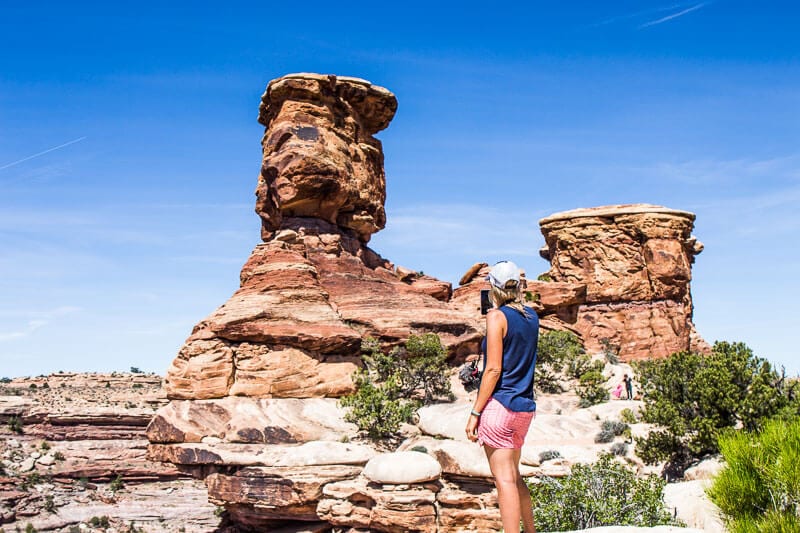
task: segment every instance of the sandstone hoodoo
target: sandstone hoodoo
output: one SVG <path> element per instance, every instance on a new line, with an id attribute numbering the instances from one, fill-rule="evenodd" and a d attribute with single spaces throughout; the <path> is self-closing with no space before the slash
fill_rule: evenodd
<path id="1" fill-rule="evenodd" d="M 539 253 L 551 263 L 547 281 L 529 282 L 528 291 L 540 293 L 545 317 L 561 321 L 564 328 L 571 328 L 580 333 L 589 352 L 597 352 L 610 348 L 617 350 L 622 360 L 662 357 L 681 350 L 707 351 L 708 346 L 698 335 L 692 321 L 693 306 L 690 289 L 691 265 L 704 246 L 692 235 L 695 214 L 648 204 L 634 204 L 571 210 L 541 219 L 540 226 L 547 244 Z"/>
<path id="2" fill-rule="evenodd" d="M 262 143 L 263 159 L 256 194 L 256 211 L 262 220 L 262 240 L 241 270 L 241 288 L 222 306 L 197 325 L 167 373 L 167 391 L 170 398 L 198 400 L 231 396 L 266 397 L 337 397 L 352 390 L 351 376 L 359 364 L 359 348 L 362 337 L 372 336 L 389 343 L 400 342 L 412 333 L 437 332 L 453 354 L 465 354 L 475 349 L 480 335 L 477 317 L 449 308 L 450 284 L 393 265 L 365 245 L 371 235 L 385 226 L 385 181 L 382 146 L 374 134 L 389 125 L 398 104 L 391 92 L 361 79 L 311 74 L 294 74 L 271 81 L 263 96 L 258 119 L 266 128 Z"/>
<path id="3" fill-rule="evenodd" d="M 261 101 L 259 120 L 265 127 L 262 164 L 256 191 L 256 211 L 261 220 L 261 240 L 241 270 L 239 291 L 195 327 L 166 374 L 166 392 L 172 403 L 159 410 L 148 428 L 150 457 L 172 463 L 206 481 L 211 501 L 226 507 L 230 519 L 241 527 L 262 530 L 287 521 L 323 521 L 345 525 L 350 518 L 340 516 L 341 504 L 315 515 L 324 487 L 337 482 L 355 482 L 369 456 L 330 458 L 330 453 L 305 456 L 271 450 L 270 446 L 298 448 L 307 445 L 332 449 L 357 435 L 356 426 L 344 423 L 335 398 L 354 391 L 353 373 L 361 364 L 361 339 L 374 336 L 387 346 L 403 342 L 412 334 L 437 333 L 453 358 L 476 352 L 483 328 L 478 312 L 451 303 L 451 284 L 393 264 L 366 246 L 372 234 L 385 227 L 385 180 L 381 142 L 373 136 L 388 126 L 398 105 L 392 92 L 361 79 L 313 74 L 293 74 L 271 81 Z"/>

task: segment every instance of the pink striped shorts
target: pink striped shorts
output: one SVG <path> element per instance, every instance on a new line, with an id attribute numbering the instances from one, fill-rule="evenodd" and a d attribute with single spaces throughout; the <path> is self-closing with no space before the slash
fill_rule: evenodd
<path id="1" fill-rule="evenodd" d="M 532 421 L 535 416 L 535 412 L 516 412 L 508 409 L 492 397 L 482 411 L 478 428 L 478 443 L 497 449 L 520 449 L 523 445 L 525 437 Z"/>

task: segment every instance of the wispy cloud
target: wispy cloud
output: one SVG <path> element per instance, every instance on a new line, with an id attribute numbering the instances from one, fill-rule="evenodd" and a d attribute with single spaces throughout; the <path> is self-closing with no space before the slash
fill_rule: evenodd
<path id="1" fill-rule="evenodd" d="M 681 17 L 698 10 L 710 4 L 712 2 L 703 2 L 671 14 L 652 21 L 647 22 L 639 26 L 638 29 L 642 29 L 653 26 L 661 24 Z"/>
<path id="2" fill-rule="evenodd" d="M 22 163 L 39 157 L 44 155 L 64 148 L 82 141 L 88 137 L 84 136 L 45 150 L 20 159 L 7 164 L 0 167 L 0 171 L 7 169 Z"/>
<path id="3" fill-rule="evenodd" d="M 800 155 L 794 154 L 786 156 L 763 159 L 744 158 L 736 159 L 721 159 L 709 158 L 680 161 L 664 161 L 636 169 L 637 173 L 656 179 L 683 184 L 688 184 L 696 186 L 722 184 L 729 185 L 733 183 L 750 183 L 756 180 L 763 180 L 782 181 L 786 183 L 792 183 L 800 180 Z"/>
<path id="4" fill-rule="evenodd" d="M 55 309 L 44 311 L 26 311 L 0 312 L 0 316 L 6 316 L 27 317 L 28 319 L 25 323 L 14 331 L 4 332 L 0 332 L 0 342 L 19 339 L 27 337 L 50 323 L 55 318 L 81 311 L 81 308 L 74 306 L 61 306 Z"/>
<path id="5" fill-rule="evenodd" d="M 656 7 L 629 13 L 613 16 L 602 20 L 586 27 L 599 27 L 615 23 L 621 21 L 633 19 L 666 11 L 680 8 L 685 6 L 686 4 L 677 3 L 679 4 L 673 4 L 666 6 Z"/>

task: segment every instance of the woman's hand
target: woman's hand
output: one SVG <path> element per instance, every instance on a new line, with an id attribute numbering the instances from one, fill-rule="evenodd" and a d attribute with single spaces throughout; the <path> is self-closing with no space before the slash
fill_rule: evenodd
<path id="1" fill-rule="evenodd" d="M 479 418 L 472 414 L 470 414 L 465 430 L 466 430 L 467 438 L 471 441 L 475 442 L 478 438 L 477 434 L 477 430 L 479 423 Z"/>

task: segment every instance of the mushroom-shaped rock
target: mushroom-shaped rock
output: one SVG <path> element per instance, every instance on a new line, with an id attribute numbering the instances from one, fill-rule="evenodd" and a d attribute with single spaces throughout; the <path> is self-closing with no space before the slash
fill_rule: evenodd
<path id="1" fill-rule="evenodd" d="M 382 454 L 371 459 L 363 470 L 363 474 L 370 480 L 377 483 L 390 484 L 408 484 L 421 483 L 438 479 L 441 475 L 441 467 L 438 461 L 432 457 L 424 453 L 413 451 L 403 451 L 391 453 Z"/>

